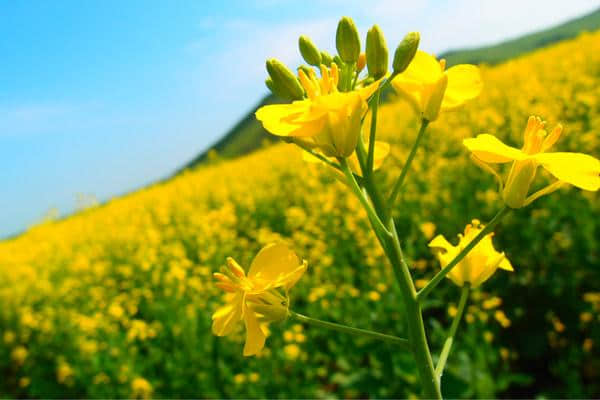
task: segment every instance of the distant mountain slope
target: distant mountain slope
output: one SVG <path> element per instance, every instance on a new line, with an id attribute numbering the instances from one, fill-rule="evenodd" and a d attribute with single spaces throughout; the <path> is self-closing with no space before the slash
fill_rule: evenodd
<path id="1" fill-rule="evenodd" d="M 497 44 L 478 48 L 453 50 L 440 55 L 447 60 L 448 66 L 462 63 L 481 64 L 479 63 L 496 64 L 519 55 L 559 41 L 577 36 L 581 31 L 594 31 L 600 29 L 600 8 L 589 14 L 554 27 L 526 35 Z M 256 120 L 254 116 L 255 111 L 261 106 L 281 102 L 274 96 L 268 94 L 265 98 L 209 149 L 198 156 L 184 166 L 181 170 L 192 168 L 206 160 L 210 151 L 214 150 L 223 158 L 233 158 L 250 152 L 261 146 L 266 141 L 274 141 L 273 136 L 269 135 Z"/>

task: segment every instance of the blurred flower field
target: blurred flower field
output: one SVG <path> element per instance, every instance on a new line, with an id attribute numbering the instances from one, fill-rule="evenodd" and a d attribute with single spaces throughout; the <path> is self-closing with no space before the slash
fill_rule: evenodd
<path id="1" fill-rule="evenodd" d="M 369 231 L 367 217 L 357 200 L 320 164 L 306 163 L 295 147 L 281 143 L 232 161 L 218 161 L 98 207 L 89 208 L 65 220 L 43 222 L 23 235 L 0 243 L 0 393 L 10 397 L 414 397 L 420 391 L 411 355 L 383 343 L 318 330 L 295 323 L 270 324 L 271 333 L 261 357 L 242 358 L 243 329 L 231 338 L 213 337 L 210 317 L 221 300 L 221 292 L 214 287 L 212 275 L 232 255 L 245 266 L 262 246 L 276 240 L 287 241 L 309 264 L 307 273 L 295 288 L 291 300 L 295 311 L 382 332 L 403 333 L 399 296 L 381 248 Z M 445 397 L 600 397 L 600 237 L 598 193 L 563 189 L 509 215 L 496 230 L 494 242 L 507 253 L 516 271 L 497 274 L 483 287 L 474 292 L 444 378 Z M 421 287 L 440 267 L 426 244 L 437 233 L 456 243 L 455 235 L 472 219 L 490 220 L 501 204 L 495 182 L 470 161 L 461 139 L 485 132 L 497 135 L 509 144 L 519 146 L 527 116 L 534 114 L 565 127 L 560 149 L 600 156 L 600 31 L 546 48 L 494 67 L 482 66 L 485 91 L 458 113 L 444 113 L 430 130 L 403 192 L 403 206 L 394 210 L 400 236 L 409 238 L 404 245 Z M 379 130 L 392 147 L 380 180 L 396 175 L 413 142 L 418 122 L 407 102 L 394 97 L 379 110 Z M 444 327 L 456 311 L 459 290 L 447 280 L 423 306 L 435 356 L 444 341 Z"/>

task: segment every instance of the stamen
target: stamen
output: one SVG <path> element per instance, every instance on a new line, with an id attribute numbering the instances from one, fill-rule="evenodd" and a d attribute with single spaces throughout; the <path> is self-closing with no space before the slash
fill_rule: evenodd
<path id="1" fill-rule="evenodd" d="M 320 82 L 321 94 L 325 95 L 329 93 L 330 86 L 331 84 L 328 70 L 325 66 L 325 65 L 321 64 L 320 66 L 321 78 Z"/>
<path id="2" fill-rule="evenodd" d="M 308 78 L 304 71 L 300 69 L 301 70 L 298 70 L 299 79 L 307 94 L 309 98 L 309 99 L 313 99 L 317 96 L 316 89 L 314 86 L 313 82 Z"/>
<path id="3" fill-rule="evenodd" d="M 441 69 L 442 72 L 445 71 L 446 65 L 446 59 L 440 59 L 439 62 Z"/>
<path id="4" fill-rule="evenodd" d="M 232 258 L 228 257 L 226 261 L 229 268 L 232 273 L 239 278 L 244 278 L 245 276 L 245 272 L 243 268 Z"/>
<path id="5" fill-rule="evenodd" d="M 331 68 L 331 75 L 333 82 L 333 89 L 336 90 L 339 82 L 339 71 L 338 67 L 336 63 L 332 63 Z"/>
<path id="6" fill-rule="evenodd" d="M 543 143 L 541 151 L 544 152 L 548 150 L 550 148 L 557 142 L 561 135 L 563 130 L 562 124 L 558 124 L 546 138 Z"/>

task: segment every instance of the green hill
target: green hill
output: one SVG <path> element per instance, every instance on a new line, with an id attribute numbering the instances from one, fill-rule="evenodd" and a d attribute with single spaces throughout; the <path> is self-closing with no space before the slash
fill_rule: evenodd
<path id="1" fill-rule="evenodd" d="M 496 64 L 522 54 L 551 44 L 559 41 L 577 36 L 581 31 L 594 31 L 600 29 L 600 9 L 589 14 L 569 21 L 557 26 L 492 45 L 478 48 L 453 50 L 442 54 L 441 57 L 446 59 L 449 66 L 462 63 L 481 64 L 479 63 Z M 263 144 L 274 140 L 273 136 L 268 134 L 254 117 L 255 112 L 260 106 L 281 102 L 274 95 L 268 95 L 243 118 L 209 149 L 199 155 L 183 167 L 182 170 L 194 167 L 208 159 L 211 150 L 215 150 L 220 158 L 233 158 L 251 152 Z"/>

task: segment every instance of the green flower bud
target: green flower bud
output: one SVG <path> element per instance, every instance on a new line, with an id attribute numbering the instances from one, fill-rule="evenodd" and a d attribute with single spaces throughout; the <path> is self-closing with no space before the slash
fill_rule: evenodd
<path id="1" fill-rule="evenodd" d="M 305 61 L 309 64 L 315 66 L 319 66 L 321 63 L 321 55 L 318 49 L 310 39 L 304 35 L 299 36 L 299 46 L 300 52 Z"/>
<path id="2" fill-rule="evenodd" d="M 265 80 L 265 83 L 268 89 L 275 95 L 283 99 L 287 99 L 287 96 L 285 92 L 275 84 L 273 80 L 270 77 Z"/>
<path id="3" fill-rule="evenodd" d="M 384 36 L 380 28 L 376 24 L 367 32 L 366 51 L 367 64 L 369 75 L 374 77 L 376 80 L 382 77 L 387 73 L 388 63 L 388 52 Z"/>
<path id="4" fill-rule="evenodd" d="M 341 58 L 337 55 L 335 57 L 334 55 L 333 61 L 336 65 L 337 63 L 338 68 L 341 70 L 344 64 L 344 63 Z"/>
<path id="5" fill-rule="evenodd" d="M 332 62 L 333 62 L 333 59 L 331 55 L 325 51 L 321 51 L 321 63 L 327 66 L 328 67 L 330 67 Z"/>
<path id="6" fill-rule="evenodd" d="M 360 40 L 358 31 L 352 19 L 348 17 L 344 17 L 339 21 L 336 33 L 336 47 L 341 59 L 345 62 L 351 64 L 357 62 L 360 54 Z"/>
<path id="7" fill-rule="evenodd" d="M 290 100 L 297 100 L 302 99 L 304 95 L 304 91 L 299 81 L 289 69 L 281 62 L 275 59 L 269 59 L 266 63 L 266 67 L 275 88 L 280 91 L 280 97 Z"/>
<path id="8" fill-rule="evenodd" d="M 404 38 L 401 42 L 396 49 L 394 56 L 393 65 L 393 73 L 398 74 L 404 71 L 408 66 L 414 57 L 418 48 L 419 43 L 420 39 L 420 34 L 417 32 L 409 32 Z"/>

